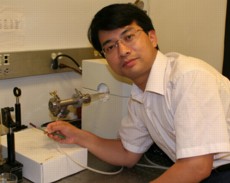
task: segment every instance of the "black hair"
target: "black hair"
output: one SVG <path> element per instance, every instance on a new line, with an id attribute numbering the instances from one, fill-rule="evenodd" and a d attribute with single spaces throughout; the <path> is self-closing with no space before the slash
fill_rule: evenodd
<path id="1" fill-rule="evenodd" d="M 112 30 L 126 26 L 134 22 L 135 22 L 142 28 L 144 32 L 148 33 L 150 30 L 154 30 L 154 28 L 152 22 L 150 18 L 146 13 L 146 12 L 141 9 L 130 3 L 126 4 L 115 4 L 109 5 L 101 9 L 94 17 L 92 21 L 88 30 L 88 38 L 93 47 L 99 52 L 101 53 L 102 48 L 99 39 L 99 34 L 98 34 L 100 30 L 105 30 L 107 31 Z"/>

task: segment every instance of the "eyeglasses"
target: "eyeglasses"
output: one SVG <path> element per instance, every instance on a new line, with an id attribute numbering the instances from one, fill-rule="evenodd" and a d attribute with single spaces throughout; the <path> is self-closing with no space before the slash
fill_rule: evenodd
<path id="1" fill-rule="evenodd" d="M 102 48 L 102 55 L 103 53 L 105 57 L 106 56 L 111 55 L 115 53 L 119 45 L 119 41 L 120 42 L 126 46 L 132 46 L 136 41 L 138 37 L 140 31 L 144 31 L 140 29 L 136 30 L 137 29 L 130 29 L 132 30 L 128 30 L 122 34 L 118 40 L 114 41 L 108 41 L 107 44 L 106 42 Z"/>

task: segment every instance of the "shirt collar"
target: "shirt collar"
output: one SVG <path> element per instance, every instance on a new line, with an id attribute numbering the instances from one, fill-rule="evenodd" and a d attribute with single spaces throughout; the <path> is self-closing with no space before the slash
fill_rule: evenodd
<path id="1" fill-rule="evenodd" d="M 164 95 L 164 79 L 167 62 L 168 58 L 163 54 L 159 51 L 158 51 L 155 59 L 150 72 L 148 80 L 146 86 L 145 91 L 148 92 L 152 92 L 157 93 L 161 95 Z M 131 94 L 132 98 L 140 102 L 142 102 L 144 93 L 134 84 L 132 89 Z"/>
<path id="2" fill-rule="evenodd" d="M 151 69 L 150 73 L 146 86 L 145 91 L 147 91 L 154 92 L 159 94 L 164 95 L 164 80 L 165 72 L 167 64 L 167 62 L 168 58 L 159 51 L 158 50 L 156 57 L 156 58 Z"/>

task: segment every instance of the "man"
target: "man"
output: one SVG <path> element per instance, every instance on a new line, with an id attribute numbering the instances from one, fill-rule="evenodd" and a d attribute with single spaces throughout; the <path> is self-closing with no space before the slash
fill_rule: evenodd
<path id="1" fill-rule="evenodd" d="M 157 37 L 150 18 L 143 11 L 131 4 L 114 4 L 104 8 L 97 13 L 91 23 L 88 33 L 89 39 L 95 49 L 102 53 L 110 66 L 117 74 L 131 79 L 134 83 L 128 107 L 128 116 L 123 119 L 119 133 L 119 138 L 112 140 L 101 138 L 89 132 L 75 128 L 67 123 L 59 121 L 51 124 L 47 127 L 47 132 L 59 131 L 67 137 L 63 140 L 55 136 L 48 135 L 61 143 L 72 143 L 80 145 L 87 148 L 92 153 L 106 162 L 116 165 L 131 167 L 135 165 L 141 157 L 154 142 L 176 163 L 151 183 L 197 183 L 202 181 L 206 183 L 230 181 L 230 168 L 224 171 L 230 162 L 230 144 L 229 140 L 230 126 L 230 82 L 213 68 L 201 60 L 175 53 L 169 53 L 165 55 L 158 50 Z"/>

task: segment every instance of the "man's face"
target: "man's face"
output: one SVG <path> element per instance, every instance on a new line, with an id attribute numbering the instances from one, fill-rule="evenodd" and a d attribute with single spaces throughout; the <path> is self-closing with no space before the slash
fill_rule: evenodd
<path id="1" fill-rule="evenodd" d="M 103 52 L 108 63 L 113 70 L 118 74 L 126 77 L 131 79 L 137 84 L 140 82 L 146 82 L 152 65 L 156 56 L 157 52 L 156 45 L 157 47 L 157 41 L 156 36 L 154 30 L 149 31 L 147 35 L 140 26 L 135 23 L 130 24 L 130 25 L 110 31 L 99 31 L 99 39 L 103 49 Z"/>

